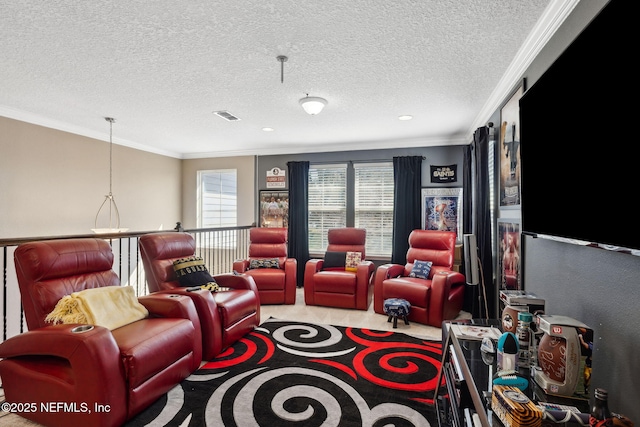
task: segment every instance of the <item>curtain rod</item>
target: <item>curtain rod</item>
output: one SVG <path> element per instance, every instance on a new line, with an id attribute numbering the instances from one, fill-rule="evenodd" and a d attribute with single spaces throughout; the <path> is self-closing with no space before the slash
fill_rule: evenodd
<path id="1" fill-rule="evenodd" d="M 393 158 L 387 158 L 383 159 L 368 159 L 352 160 L 344 161 L 346 160 L 316 161 L 310 162 L 310 164 L 331 164 L 354 163 L 358 163 L 381 162 L 392 162 Z M 421 156 L 422 160 L 426 160 L 426 156 Z M 414 157 L 412 156 L 399 156 L 402 157 Z"/>

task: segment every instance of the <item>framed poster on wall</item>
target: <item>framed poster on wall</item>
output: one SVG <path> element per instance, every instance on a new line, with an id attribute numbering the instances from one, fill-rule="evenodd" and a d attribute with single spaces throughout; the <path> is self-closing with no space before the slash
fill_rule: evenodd
<path id="1" fill-rule="evenodd" d="M 283 227 L 288 228 L 289 197 L 288 196 L 288 191 L 283 191 L 261 190 L 259 193 L 260 219 L 260 227 L 272 228 Z"/>
<path id="2" fill-rule="evenodd" d="M 509 218 L 507 219 L 498 219 L 498 252 L 497 267 L 499 289 L 504 290 L 523 290 L 521 260 L 521 242 L 520 221 L 517 219 Z"/>
<path id="3" fill-rule="evenodd" d="M 525 81 L 524 78 L 522 82 L 500 110 L 500 117 L 501 123 L 499 136 L 500 172 L 499 204 L 501 208 L 518 208 L 521 203 L 520 146 L 520 134 L 519 101 L 523 94 L 525 89 Z"/>
<path id="4" fill-rule="evenodd" d="M 463 201 L 462 196 L 462 188 L 422 188 L 422 228 L 428 230 L 435 230 L 452 231 L 456 232 L 456 236 L 457 243 L 462 243 L 462 205 Z"/>

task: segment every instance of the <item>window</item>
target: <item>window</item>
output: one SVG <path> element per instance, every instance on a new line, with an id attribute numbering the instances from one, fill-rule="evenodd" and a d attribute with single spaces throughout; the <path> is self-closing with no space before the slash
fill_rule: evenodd
<path id="1" fill-rule="evenodd" d="M 393 173 L 393 166 L 391 162 L 367 163 L 324 165 L 311 165 L 309 171 L 309 250 L 311 254 L 323 254 L 328 246 L 327 233 L 330 228 L 353 226 L 367 229 L 367 239 L 366 250 L 367 256 L 390 256 L 392 249 L 394 184 Z"/>
<path id="2" fill-rule="evenodd" d="M 198 171 L 198 211 L 197 224 L 199 228 L 210 228 L 233 227 L 237 226 L 237 170 L 233 169 L 225 169 L 221 170 Z M 214 241 L 209 243 L 216 248 L 233 248 L 236 244 L 235 234 L 230 238 L 220 233 L 215 233 L 213 237 Z"/>
<path id="3" fill-rule="evenodd" d="M 346 227 L 347 177 L 347 164 L 337 165 L 314 165 L 309 168 L 308 199 L 309 252 L 313 253 L 321 253 L 325 251 L 328 244 L 327 239 L 327 233 L 330 228 Z"/>
<path id="4" fill-rule="evenodd" d="M 393 163 L 358 163 L 353 165 L 355 170 L 355 192 L 354 221 L 355 227 L 367 229 L 366 254 L 374 256 L 382 256 L 391 255 L 392 249 L 393 219 L 394 189 Z"/>

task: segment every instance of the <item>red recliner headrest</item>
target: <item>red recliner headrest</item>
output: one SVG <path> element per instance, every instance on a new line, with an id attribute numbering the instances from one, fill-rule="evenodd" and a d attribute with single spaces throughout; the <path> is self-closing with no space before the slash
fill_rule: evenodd
<path id="1" fill-rule="evenodd" d="M 288 232 L 288 228 L 251 228 L 250 231 L 250 243 L 270 243 L 274 244 L 285 243 L 287 242 Z"/>
<path id="2" fill-rule="evenodd" d="M 19 246 L 14 253 L 14 257 L 19 264 L 19 268 L 26 279 L 34 281 L 50 280 L 63 277 L 92 273 L 111 270 L 114 258 L 111 248 L 107 242 L 102 239 L 82 239 L 54 240 L 25 243 Z"/>
<path id="3" fill-rule="evenodd" d="M 191 234 L 180 232 L 164 232 L 147 234 L 140 237 L 139 242 L 140 251 L 146 275 L 147 284 L 150 292 L 154 292 L 171 289 L 175 287 L 180 286 L 175 274 L 173 266 L 173 262 L 178 259 L 193 256 L 195 253 L 195 240 Z"/>
<path id="4" fill-rule="evenodd" d="M 287 238 L 288 228 L 252 228 L 250 231 L 250 243 L 248 253 L 249 258 L 278 258 L 281 269 L 288 255 Z"/>
<path id="5" fill-rule="evenodd" d="M 191 234 L 179 232 L 165 232 L 161 233 L 151 233 L 140 237 L 140 246 L 145 252 L 148 257 L 153 260 L 164 259 L 176 259 L 191 256 L 195 253 L 195 240 Z"/>
<path id="6" fill-rule="evenodd" d="M 26 243 L 19 246 L 14 253 L 14 258 L 21 297 L 28 329 L 33 330 L 47 325 L 44 320 L 62 297 L 81 290 L 107 286 L 120 286 L 120 280 L 113 269 L 113 254 L 110 246 L 105 240 L 93 238 L 78 238 L 80 239 L 52 240 Z"/>
<path id="7" fill-rule="evenodd" d="M 344 227 L 346 228 L 334 228 L 328 230 L 328 244 L 327 251 L 348 252 L 361 252 L 363 260 L 365 257 L 366 230 L 362 228 Z"/>

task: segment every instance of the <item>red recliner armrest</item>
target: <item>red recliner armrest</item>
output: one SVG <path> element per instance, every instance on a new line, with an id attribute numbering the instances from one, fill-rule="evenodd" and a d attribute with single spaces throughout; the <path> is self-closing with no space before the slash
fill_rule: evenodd
<path id="1" fill-rule="evenodd" d="M 233 266 L 233 270 L 239 273 L 243 273 L 247 271 L 249 269 L 250 261 L 245 259 L 246 260 L 238 260 L 234 261 Z"/>
<path id="2" fill-rule="evenodd" d="M 253 278 L 249 276 L 241 274 L 221 274 L 213 276 L 213 277 L 217 284 L 223 287 L 227 287 L 235 289 L 242 289 L 251 290 L 258 294 L 258 290 Z"/>
<path id="3" fill-rule="evenodd" d="M 357 288 L 356 293 L 357 297 L 356 308 L 365 310 L 368 308 L 370 301 L 369 287 L 371 283 L 372 276 L 375 270 L 375 266 L 373 262 L 368 260 L 364 260 L 359 263 L 356 269 L 356 277 L 357 275 L 356 284 Z"/>
<path id="4" fill-rule="evenodd" d="M 60 401 L 86 405 L 93 411 L 96 404 L 109 409 L 108 425 L 120 425 L 126 420 L 127 410 L 127 394 L 124 371 L 118 347 L 111 333 L 107 328 L 95 326 L 84 332 L 71 332 L 75 327 L 88 325 L 60 324 L 41 328 L 12 337 L 0 344 L 0 371 L 8 402 L 53 402 Z M 105 425 L 99 414 L 63 414 L 55 420 L 62 425 L 71 420 L 78 423 L 89 422 L 94 425 Z M 47 413 L 38 413 L 29 418 L 42 422 L 54 422 L 47 418 Z M 24 378 L 33 378 L 36 385 L 24 385 Z"/>
<path id="5" fill-rule="evenodd" d="M 228 287 L 239 290 L 243 289 L 253 291 L 258 302 L 259 302 L 260 298 L 257 286 L 253 277 L 248 275 L 231 273 L 232 274 L 222 274 L 213 276 L 216 282 L 223 287 Z M 260 315 L 260 304 L 258 303 L 256 309 L 256 315 L 259 323 Z"/>
<path id="6" fill-rule="evenodd" d="M 321 271 L 323 267 L 324 261 L 323 259 L 315 259 L 315 258 L 307 261 L 305 265 L 304 276 L 304 289 L 305 303 L 309 305 L 315 305 L 315 292 L 314 277 L 315 273 Z"/>
<path id="7" fill-rule="evenodd" d="M 284 264 L 285 276 L 285 304 L 294 304 L 295 302 L 297 282 L 297 260 L 294 258 L 287 258 Z"/>
<path id="8" fill-rule="evenodd" d="M 446 313 L 450 292 L 457 286 L 465 286 L 465 276 L 460 273 L 452 271 L 440 271 L 433 275 L 431 287 L 431 294 L 429 306 L 429 325 L 437 327 L 441 327 L 442 321 L 447 318 Z"/>
<path id="9" fill-rule="evenodd" d="M 384 314 L 383 303 L 384 303 L 383 296 L 383 281 L 393 277 L 397 277 L 403 275 L 405 267 L 403 265 L 395 264 L 383 264 L 378 267 L 375 272 L 374 283 L 374 312 L 381 314 Z"/>

